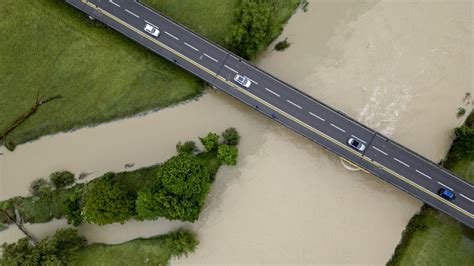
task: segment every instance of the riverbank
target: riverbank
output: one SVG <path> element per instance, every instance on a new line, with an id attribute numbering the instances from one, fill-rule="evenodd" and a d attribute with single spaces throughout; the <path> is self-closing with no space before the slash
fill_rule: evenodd
<path id="1" fill-rule="evenodd" d="M 402 238 L 393 255 L 388 265 L 432 265 L 436 264 L 443 265 L 474 265 L 474 229 L 468 227 L 456 221 L 445 214 L 426 206 L 422 210 L 411 219 L 403 233 Z M 474 168 L 474 159 L 465 157 L 454 161 L 450 161 L 448 169 L 452 170 L 453 172 L 471 182 L 474 181 L 474 175 L 471 169 Z M 474 119 L 474 112 L 467 118 L 466 124 L 474 130 L 474 124 L 471 124 Z M 446 157 L 451 158 L 452 148 Z"/>

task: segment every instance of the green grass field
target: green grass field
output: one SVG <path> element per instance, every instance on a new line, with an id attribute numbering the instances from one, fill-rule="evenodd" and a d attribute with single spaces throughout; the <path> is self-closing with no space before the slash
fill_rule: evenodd
<path id="1" fill-rule="evenodd" d="M 4 129 L 19 116 L 32 107 L 37 96 L 44 97 L 60 94 L 63 98 L 46 104 L 23 124 L 14 130 L 8 137 L 16 143 L 22 143 L 45 135 L 132 115 L 146 110 L 162 108 L 199 95 L 204 88 L 201 81 L 115 32 L 96 22 L 91 22 L 81 13 L 59 0 L 28 1 L 24 0 L 1 0 L 0 5 L 0 31 L 4 37 L 0 43 L 0 53 L 2 57 L 0 68 L 0 131 Z"/>
<path id="2" fill-rule="evenodd" d="M 195 77 L 157 56 L 110 29 L 97 22 L 91 22 L 83 14 L 59 0 L 28 1 L 24 0 L 1 0 L 0 5 L 0 31 L 4 37 L 0 43 L 0 52 L 2 59 L 0 66 L 0 133 L 32 107 L 38 97 L 44 98 L 59 94 L 63 98 L 41 106 L 37 112 L 9 134 L 7 138 L 17 144 L 36 139 L 41 136 L 97 124 L 115 119 L 133 115 L 144 111 L 162 108 L 197 96 L 204 90 L 203 83 Z M 230 29 L 237 11 L 238 0 L 164 1 L 146 0 L 148 4 L 212 40 L 226 47 L 231 47 L 230 38 Z M 279 11 L 275 15 L 281 23 L 286 22 L 293 12 L 299 0 L 274 0 Z"/>

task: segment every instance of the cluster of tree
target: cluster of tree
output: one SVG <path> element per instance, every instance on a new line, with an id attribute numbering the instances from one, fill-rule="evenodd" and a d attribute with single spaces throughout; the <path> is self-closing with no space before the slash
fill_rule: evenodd
<path id="1" fill-rule="evenodd" d="M 465 124 L 455 129 L 455 138 L 450 149 L 444 166 L 449 168 L 453 166 L 453 164 L 462 159 L 474 160 L 474 111 L 468 117 L 465 122 Z"/>
<path id="2" fill-rule="evenodd" d="M 0 259 L 0 265 L 67 265 L 73 258 L 75 253 L 80 249 L 85 246 L 86 241 L 83 237 L 79 236 L 76 229 L 60 229 L 50 238 L 46 238 L 38 242 L 33 241 L 29 238 L 21 238 L 18 242 L 9 244 L 5 243 L 2 246 L 2 256 Z"/>
<path id="3" fill-rule="evenodd" d="M 68 171 L 60 171 L 51 173 L 49 177 L 49 181 L 43 178 L 39 178 L 33 181 L 30 185 L 29 189 L 30 193 L 34 196 L 40 196 L 45 195 L 49 193 L 54 189 L 58 190 L 74 184 L 75 180 L 74 174 Z"/>
<path id="4" fill-rule="evenodd" d="M 281 30 L 281 28 L 276 21 L 274 15 L 274 6 L 271 0 L 241 0 L 236 22 L 232 27 L 232 39 L 238 54 L 247 59 L 253 59 L 260 50 L 264 49 Z"/>

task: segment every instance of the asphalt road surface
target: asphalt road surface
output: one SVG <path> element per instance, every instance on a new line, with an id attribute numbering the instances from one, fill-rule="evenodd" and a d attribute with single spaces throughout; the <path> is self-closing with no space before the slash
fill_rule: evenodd
<path id="1" fill-rule="evenodd" d="M 224 91 L 285 126 L 294 130 L 336 154 L 352 164 L 385 180 L 437 209 L 442 211 L 474 229 L 474 186 L 434 163 L 371 129 L 348 117 L 343 113 L 324 104 L 254 66 L 245 60 L 221 47 L 203 38 L 159 13 L 136 1 L 126 0 L 65 0 L 70 4 L 90 16 L 102 22 L 143 46 L 187 70 L 215 87 Z M 234 81 L 236 73 L 248 77 L 251 82 L 250 88 L 244 88 Z M 438 195 L 440 188 L 450 189 L 456 196 L 454 201 L 446 200 Z M 350 137 L 358 140 L 367 147 L 361 152 L 349 146 L 347 142 Z M 161 31 L 157 38 L 143 30 L 148 23 Z"/>

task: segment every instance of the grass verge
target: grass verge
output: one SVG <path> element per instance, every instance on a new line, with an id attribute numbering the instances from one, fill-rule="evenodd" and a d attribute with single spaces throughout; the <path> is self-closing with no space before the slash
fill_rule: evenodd
<path id="1" fill-rule="evenodd" d="M 37 112 L 10 133 L 7 138 L 17 144 L 26 142 L 42 136 L 132 115 L 146 110 L 162 108 L 199 95 L 204 89 L 203 83 L 193 76 L 99 23 L 90 21 L 84 15 L 60 0 L 29 1 L 26 5 L 24 1 L 8 0 L 1 0 L 0 8 L 0 31 L 5 38 L 0 42 L 0 53 L 2 57 L 0 68 L 0 132 L 33 106 L 37 97 L 45 98 L 61 94 L 61 99 L 50 102 L 39 108 Z"/>
<path id="2" fill-rule="evenodd" d="M 169 261 L 172 257 L 179 257 L 185 255 L 194 250 L 198 243 L 193 234 L 186 231 L 177 231 L 160 236 L 144 239 L 137 239 L 121 244 L 115 245 L 93 244 L 86 247 L 77 252 L 75 260 L 70 265 L 109 265 L 113 266 L 120 265 L 168 265 Z M 182 248 L 184 242 L 186 246 L 185 249 Z"/>

